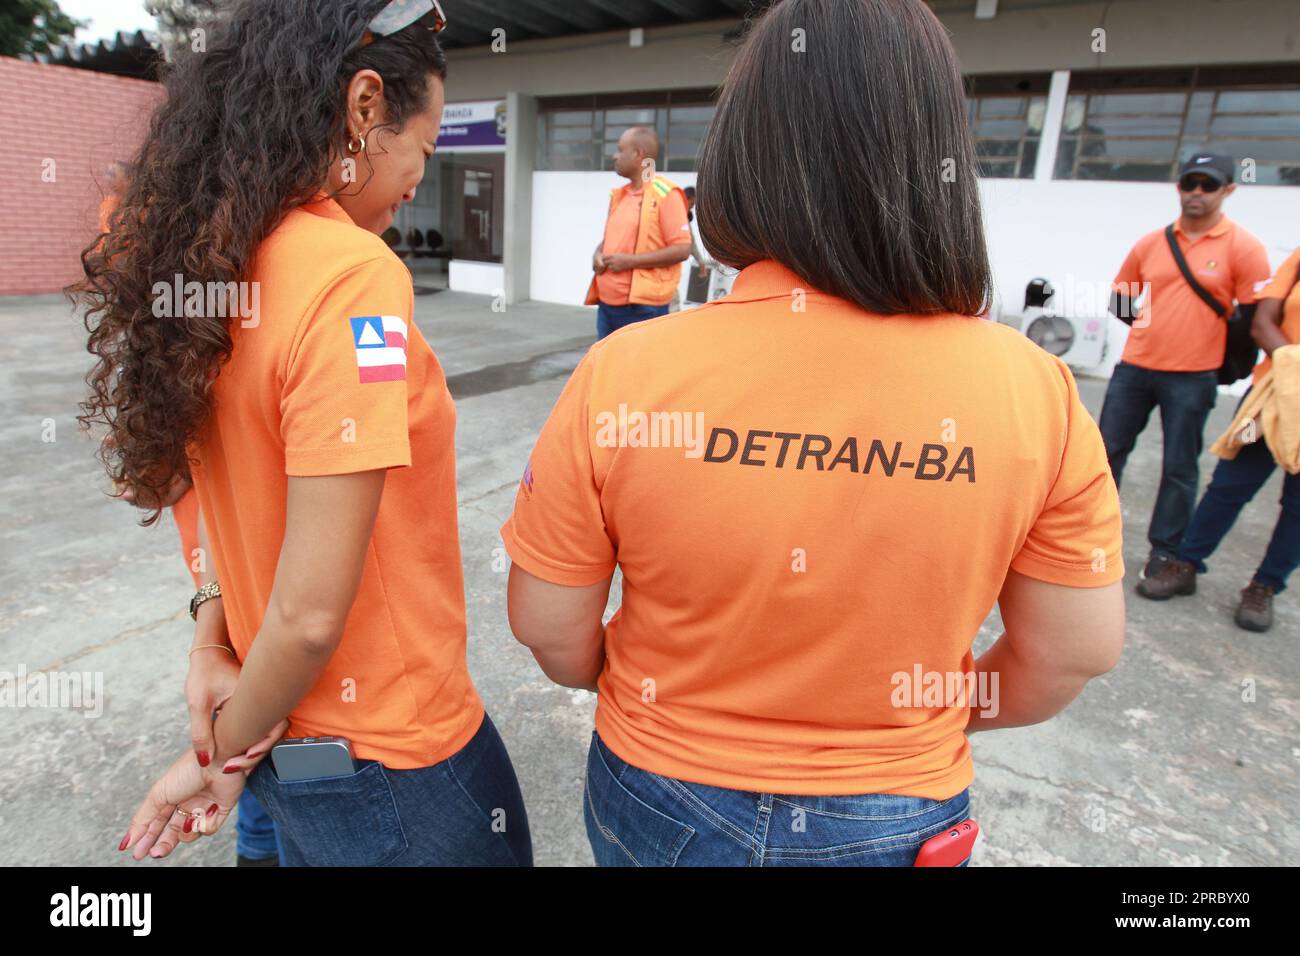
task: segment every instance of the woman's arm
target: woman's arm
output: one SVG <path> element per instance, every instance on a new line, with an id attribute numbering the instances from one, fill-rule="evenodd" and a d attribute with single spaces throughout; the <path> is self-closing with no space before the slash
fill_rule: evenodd
<path id="1" fill-rule="evenodd" d="M 1283 299 L 1267 298 L 1259 300 L 1251 328 L 1252 338 L 1270 357 L 1275 349 L 1291 344 L 1281 329 L 1283 314 Z"/>
<path id="2" fill-rule="evenodd" d="M 1011 570 L 998 597 L 1005 631 L 993 646 L 975 662 L 976 675 L 989 673 L 989 683 L 980 682 L 975 686 L 999 688 L 992 710 L 984 704 L 972 705 L 967 732 L 1031 725 L 1047 720 L 1065 709 L 1092 678 L 1102 675 L 1117 665 L 1123 648 L 1125 601 L 1121 581 L 1099 588 L 1076 588 L 1046 583 Z"/>
<path id="3" fill-rule="evenodd" d="M 216 758 L 224 763 L 258 742 L 291 711 L 316 683 L 341 640 L 346 619 L 357 594 L 384 485 L 386 471 L 379 470 L 347 475 L 288 479 L 285 532 L 269 603 L 257 636 L 243 664 L 238 684 L 216 723 Z"/>
<path id="4" fill-rule="evenodd" d="M 230 644 L 223 600 L 219 596 L 206 601 L 198 608 L 185 685 L 185 691 L 191 731 L 191 744 L 201 767 L 208 766 L 215 747 L 213 733 L 213 715 L 231 695 L 238 682 L 240 667 Z M 204 586 L 217 578 L 201 509 L 196 515 L 196 529 L 200 558 L 199 583 Z"/>
<path id="5" fill-rule="evenodd" d="M 587 587 L 567 587 L 547 582 L 512 564 L 508 586 L 508 614 L 512 631 L 520 643 L 529 647 L 542 670 L 557 684 L 594 691 L 605 660 L 603 615 L 607 604 L 612 577 Z"/>
<path id="6" fill-rule="evenodd" d="M 191 649 L 213 644 L 230 647 L 223 601 L 219 596 L 204 602 L 197 611 L 195 633 Z M 218 580 L 202 512 L 199 508 L 196 518 L 197 541 L 200 553 L 199 584 L 203 586 Z M 196 652 L 202 654 L 228 654 L 218 647 Z"/>

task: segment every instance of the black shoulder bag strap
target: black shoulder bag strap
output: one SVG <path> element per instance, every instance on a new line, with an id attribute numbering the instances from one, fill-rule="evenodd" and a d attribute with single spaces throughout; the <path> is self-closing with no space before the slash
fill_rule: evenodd
<path id="1" fill-rule="evenodd" d="M 1215 315 L 1221 318 L 1225 317 L 1226 308 L 1195 279 L 1177 242 L 1173 223 L 1165 229 L 1165 237 L 1173 257 L 1185 281 L 1201 300 L 1214 311 Z"/>

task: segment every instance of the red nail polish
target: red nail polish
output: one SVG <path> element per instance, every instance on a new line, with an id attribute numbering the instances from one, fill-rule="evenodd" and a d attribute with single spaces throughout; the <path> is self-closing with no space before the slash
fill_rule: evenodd
<path id="1" fill-rule="evenodd" d="M 237 772 L 241 769 L 237 766 L 228 766 L 222 769 L 222 774 L 229 774 Z"/>
<path id="2" fill-rule="evenodd" d="M 196 755 L 199 765 L 206 768 L 210 762 L 210 757 L 206 752 L 200 751 L 196 753 Z"/>
<path id="3" fill-rule="evenodd" d="M 219 808 L 218 804 L 214 803 L 209 807 L 207 811 L 207 815 L 210 816 L 216 813 Z"/>
<path id="4" fill-rule="evenodd" d="M 119 845 L 118 850 L 120 852 L 125 850 L 130 840 L 130 832 L 128 831 L 126 835 L 122 839 Z"/>
<path id="5" fill-rule="evenodd" d="M 183 832 L 187 834 L 191 832 L 193 824 L 193 817 L 187 817 L 185 823 L 183 827 Z"/>

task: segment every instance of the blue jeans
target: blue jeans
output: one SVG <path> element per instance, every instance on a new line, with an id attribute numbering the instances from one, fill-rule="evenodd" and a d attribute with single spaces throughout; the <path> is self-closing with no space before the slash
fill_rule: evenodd
<path id="1" fill-rule="evenodd" d="M 633 323 L 659 317 L 669 313 L 669 304 L 658 306 L 635 304 L 620 306 L 611 306 L 601 302 L 598 307 L 597 324 L 598 340 L 606 337 L 616 331 Z"/>
<path id="2" fill-rule="evenodd" d="M 1162 473 L 1148 535 L 1152 553 L 1174 557 L 1193 514 L 1199 482 L 1199 457 L 1203 448 L 1204 427 L 1217 398 L 1217 372 L 1171 372 L 1151 370 L 1121 362 L 1116 367 L 1108 385 L 1099 425 L 1116 485 L 1120 484 L 1124 466 L 1153 409 L 1159 406 L 1164 434 Z"/>
<path id="3" fill-rule="evenodd" d="M 237 855 L 252 860 L 262 860 L 278 857 L 284 863 L 274 822 L 266 812 L 251 791 L 246 788 L 239 799 L 236 823 Z"/>
<path id="4" fill-rule="evenodd" d="M 1277 466 L 1262 437 L 1258 442 L 1244 446 L 1234 459 L 1221 460 L 1216 467 L 1209 486 L 1200 502 L 1177 555 L 1180 559 L 1192 562 L 1202 574 L 1206 571 L 1205 559 L 1213 553 L 1244 507 L 1268 480 Z M 1264 558 L 1254 575 L 1254 582 L 1272 587 L 1277 594 L 1283 591 L 1289 576 L 1300 564 L 1300 474 L 1284 476 L 1280 513 Z"/>
<path id="5" fill-rule="evenodd" d="M 913 866 L 921 843 L 970 816 L 968 790 L 944 802 L 908 796 L 873 794 L 849 796 L 799 796 L 731 790 L 676 780 L 642 770 L 624 762 L 594 733 L 588 759 L 584 813 L 589 840 L 598 866 Z"/>
<path id="6" fill-rule="evenodd" d="M 249 778 L 249 785 L 277 823 L 286 866 L 532 866 L 532 844 L 524 804 L 509 755 L 491 719 L 485 714 L 482 724 L 470 742 L 450 758 L 426 768 L 392 770 L 375 761 L 357 761 L 359 770 L 349 776 L 286 782 L 277 779 L 270 759 L 263 761 Z"/>

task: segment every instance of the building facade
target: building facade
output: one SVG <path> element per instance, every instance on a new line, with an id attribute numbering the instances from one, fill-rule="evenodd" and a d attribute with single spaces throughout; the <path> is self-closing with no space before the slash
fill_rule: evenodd
<path id="1" fill-rule="evenodd" d="M 937 0 L 931 5 L 949 30 L 965 72 L 971 121 L 981 163 L 985 209 L 999 308 L 1019 311 L 1026 283 L 1041 275 L 1077 298 L 1077 311 L 1098 300 L 1136 238 L 1177 218 L 1174 180 L 1179 161 L 1199 149 L 1214 148 L 1238 159 L 1242 183 L 1225 210 L 1263 240 L 1275 265 L 1300 243 L 1300 4 L 1290 0 Z M 501 143 L 464 149 L 444 134 L 426 184 L 439 200 L 407 211 L 406 231 L 425 221 L 445 237 L 452 289 L 579 305 L 590 281 L 590 252 L 600 238 L 610 188 L 618 184 L 610 158 L 616 138 L 629 124 L 653 125 L 663 141 L 662 172 L 682 185 L 694 184 L 698 151 L 743 24 L 739 16 L 666 26 L 596 32 L 454 48 L 449 52 L 448 113 L 471 108 L 505 118 Z M 1126 330 L 1111 319 L 1107 365 L 1113 363 Z"/>
<path id="2" fill-rule="evenodd" d="M 1104 316 L 1107 284 L 1135 239 L 1177 217 L 1174 177 L 1180 160 L 1199 148 L 1227 152 L 1239 160 L 1242 184 L 1224 208 L 1263 240 L 1275 265 L 1300 243 L 1300 3 L 1295 0 L 934 0 L 931 5 L 950 32 L 966 77 L 969 114 L 979 155 L 998 312 L 1016 312 L 1030 279 L 1044 277 L 1064 292 L 1065 310 L 1095 316 L 1109 341 L 1107 366 L 1117 354 L 1127 329 Z M 661 172 L 682 185 L 694 185 L 699 151 L 752 0 L 447 0 L 450 72 L 440 145 L 413 204 L 403 207 L 387 239 L 412 269 L 418 289 L 444 287 L 520 300 L 581 304 L 590 281 L 590 253 L 600 237 L 612 186 L 612 147 L 627 125 L 652 124 L 662 139 Z M 88 241 L 99 197 L 95 184 L 106 161 L 129 155 L 158 91 L 155 83 L 91 71 L 149 72 L 151 39 L 138 34 L 94 47 L 63 47 L 36 64 L 0 59 L 0 82 L 8 128 L 22 131 L 3 163 L 0 293 L 55 291 L 77 274 L 76 252 Z M 60 179 L 40 180 L 54 158 Z"/>

